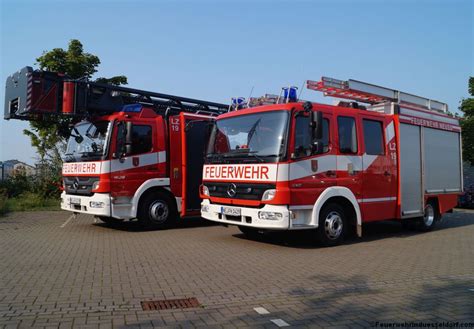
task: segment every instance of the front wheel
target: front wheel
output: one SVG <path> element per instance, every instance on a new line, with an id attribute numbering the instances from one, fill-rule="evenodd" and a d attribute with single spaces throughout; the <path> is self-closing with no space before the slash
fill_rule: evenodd
<path id="1" fill-rule="evenodd" d="M 177 216 L 177 212 L 175 204 L 168 196 L 160 192 L 153 192 L 144 196 L 144 198 L 140 201 L 137 215 L 139 223 L 148 228 L 155 229 L 163 229 L 172 227 L 176 222 Z"/>
<path id="2" fill-rule="evenodd" d="M 317 240 L 324 246 L 333 246 L 338 245 L 342 243 L 345 237 L 347 229 L 347 218 L 345 213 L 344 208 L 339 205 L 334 203 L 331 203 L 325 206 L 324 206 L 320 213 L 319 220 L 319 225 L 316 232 Z"/>
<path id="3" fill-rule="evenodd" d="M 439 213 L 437 205 L 435 201 L 431 200 L 430 199 L 425 206 L 423 218 L 422 216 L 418 221 L 418 229 L 422 231 L 431 231 L 436 225 L 439 220 L 440 220 L 441 216 Z"/>

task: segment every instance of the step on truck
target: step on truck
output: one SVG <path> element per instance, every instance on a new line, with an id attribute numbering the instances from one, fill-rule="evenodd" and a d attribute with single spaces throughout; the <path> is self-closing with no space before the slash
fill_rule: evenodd
<path id="1" fill-rule="evenodd" d="M 144 225 L 155 228 L 171 227 L 179 217 L 200 215 L 199 186 L 201 182 L 201 171 L 210 123 L 216 115 L 229 111 L 228 105 L 106 84 L 101 84 L 83 80 L 74 80 L 58 73 L 34 70 L 29 66 L 6 78 L 5 119 L 36 120 L 47 122 L 55 118 L 70 118 L 73 125 L 69 135 L 62 171 L 64 191 L 61 196 L 61 209 L 68 211 L 93 215 L 107 223 L 137 218 Z"/>
<path id="2" fill-rule="evenodd" d="M 408 225 L 415 225 L 424 230 L 431 230 L 441 218 L 442 214 L 454 208 L 462 188 L 461 131 L 458 120 L 449 114 L 446 104 L 422 97 L 354 80 L 343 81 L 324 77 L 319 81 L 307 81 L 307 88 L 344 100 L 334 105 L 297 101 L 296 88 L 284 88 L 281 96 L 271 95 L 248 100 L 234 99 L 233 111 L 218 116 L 210 136 L 203 173 L 201 213 L 203 218 L 226 225 L 237 225 L 244 234 L 254 235 L 263 230 L 291 230 L 314 229 L 316 238 L 324 245 L 340 244 L 348 233 L 355 232 L 361 237 L 363 223 L 394 219 Z"/>

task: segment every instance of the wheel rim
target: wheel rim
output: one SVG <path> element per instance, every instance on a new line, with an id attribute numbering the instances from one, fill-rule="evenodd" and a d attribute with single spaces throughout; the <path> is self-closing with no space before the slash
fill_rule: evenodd
<path id="1" fill-rule="evenodd" d="M 149 212 L 150 219 L 154 222 L 161 223 L 166 221 L 168 217 L 169 213 L 168 205 L 164 202 L 161 200 L 156 200 L 150 205 Z"/>
<path id="2" fill-rule="evenodd" d="M 434 220 L 434 209 L 432 205 L 431 204 L 427 204 L 429 205 L 426 205 L 423 219 L 425 226 L 429 227 L 430 226 L 433 224 Z"/>
<path id="3" fill-rule="evenodd" d="M 334 240 L 340 237 L 341 234 L 343 229 L 343 221 L 341 216 L 338 212 L 334 211 L 331 211 L 326 217 L 324 222 L 325 230 L 326 235 L 329 239 Z"/>

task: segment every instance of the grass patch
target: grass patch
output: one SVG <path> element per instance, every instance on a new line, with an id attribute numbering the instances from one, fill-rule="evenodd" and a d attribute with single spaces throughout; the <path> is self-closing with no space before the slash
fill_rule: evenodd
<path id="1" fill-rule="evenodd" d="M 43 210 L 41 211 L 54 210 L 60 210 L 60 200 L 58 199 L 44 198 L 38 194 L 32 193 L 25 193 L 13 198 L 7 198 L 4 194 L 0 196 L 0 216 L 8 212 L 17 211 L 36 211 Z"/>

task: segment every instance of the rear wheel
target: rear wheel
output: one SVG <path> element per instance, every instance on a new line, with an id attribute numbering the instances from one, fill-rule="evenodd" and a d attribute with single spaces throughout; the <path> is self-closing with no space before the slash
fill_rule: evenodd
<path id="1" fill-rule="evenodd" d="M 175 202 L 165 194 L 160 192 L 151 192 L 144 196 L 142 200 L 140 201 L 137 216 L 140 224 L 148 228 L 161 229 L 169 228 L 175 225 L 177 218 L 177 212 Z"/>
<path id="2" fill-rule="evenodd" d="M 426 204 L 425 206 L 424 213 L 423 217 L 419 218 L 418 221 L 418 229 L 422 231 L 431 231 L 436 225 L 439 220 L 440 220 L 441 216 L 438 210 L 437 204 L 436 204 L 435 200 L 429 200 Z"/>
<path id="3" fill-rule="evenodd" d="M 319 220 L 319 225 L 317 229 L 316 234 L 318 241 L 324 246 L 333 246 L 338 245 L 342 243 L 346 234 L 347 228 L 347 217 L 344 208 L 339 205 L 334 203 L 331 203 L 324 206 L 320 213 Z"/>

